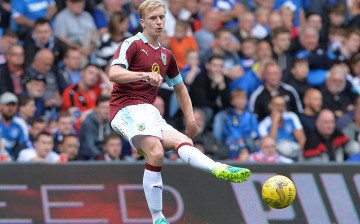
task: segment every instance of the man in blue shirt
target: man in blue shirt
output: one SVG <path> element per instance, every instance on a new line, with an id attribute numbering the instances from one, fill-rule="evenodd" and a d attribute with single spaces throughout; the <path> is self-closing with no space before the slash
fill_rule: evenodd
<path id="1" fill-rule="evenodd" d="M 30 28 L 33 27 L 35 20 L 39 19 L 44 17 L 51 20 L 57 11 L 57 8 L 54 0 L 11 0 L 11 15 L 12 19 L 10 23 L 10 27 L 15 31 L 19 32 L 23 32 L 30 31 Z"/>
<path id="2" fill-rule="evenodd" d="M 0 113 L 1 117 L 0 122 L 0 130 L 2 141 L 5 147 L 5 148 L 13 159 L 16 157 L 18 152 L 16 152 L 17 146 L 23 145 L 27 141 L 24 131 L 19 123 L 14 118 L 17 112 L 18 99 L 14 93 L 6 92 L 1 95 L 0 100 Z"/>

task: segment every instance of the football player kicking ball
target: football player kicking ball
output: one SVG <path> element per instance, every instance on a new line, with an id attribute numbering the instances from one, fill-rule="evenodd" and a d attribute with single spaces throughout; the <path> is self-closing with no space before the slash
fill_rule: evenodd
<path id="1" fill-rule="evenodd" d="M 118 48 L 114 56 L 109 73 L 109 80 L 115 83 L 111 94 L 110 109 L 111 127 L 119 134 L 130 141 L 131 145 L 137 149 L 138 153 L 144 155 L 146 162 L 143 180 L 143 184 L 146 200 L 152 216 L 153 223 L 160 224 L 168 223 L 162 212 L 162 192 L 163 186 L 161 171 L 163 165 L 164 149 L 175 149 L 182 160 L 194 167 L 213 174 L 220 179 L 239 183 L 247 180 L 250 176 L 250 170 L 231 166 L 215 162 L 194 147 L 191 139 L 197 135 L 198 130 L 193 113 L 192 103 L 182 79 L 175 59 L 171 51 L 162 47 L 159 43 L 159 37 L 164 30 L 165 16 L 165 4 L 159 0 L 146 0 L 139 7 L 140 22 L 143 32 L 125 40 Z M 173 86 L 178 100 L 186 120 L 186 135 L 181 133 L 165 122 L 157 109 L 152 105 L 157 95 L 164 78 L 169 86 Z"/>

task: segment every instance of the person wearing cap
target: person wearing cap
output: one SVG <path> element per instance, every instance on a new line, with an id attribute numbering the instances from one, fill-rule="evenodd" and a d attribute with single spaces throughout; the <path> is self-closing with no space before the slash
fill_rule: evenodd
<path id="1" fill-rule="evenodd" d="M 12 158 L 16 158 L 18 151 L 18 147 L 24 144 L 27 140 L 24 131 L 19 123 L 14 118 L 17 112 L 18 100 L 17 96 L 10 92 L 6 92 L 1 95 L 0 100 L 0 129 L 2 141 L 6 150 Z"/>
<path id="2" fill-rule="evenodd" d="M 24 95 L 29 96 L 29 97 L 34 99 L 35 100 L 36 110 L 34 116 L 35 117 L 39 117 L 45 114 L 45 98 L 44 100 L 46 81 L 45 76 L 41 74 L 37 74 L 37 75 L 27 77 L 25 80 L 25 88 Z"/>
<path id="3" fill-rule="evenodd" d="M 85 6 L 85 0 L 66 0 L 66 8 L 60 11 L 56 16 L 54 22 L 54 35 L 71 47 L 75 48 L 81 51 L 82 55 L 88 57 L 91 53 L 91 49 L 84 47 L 84 41 L 92 31 L 96 31 L 97 29 L 93 18 L 90 13 L 84 10 Z"/>

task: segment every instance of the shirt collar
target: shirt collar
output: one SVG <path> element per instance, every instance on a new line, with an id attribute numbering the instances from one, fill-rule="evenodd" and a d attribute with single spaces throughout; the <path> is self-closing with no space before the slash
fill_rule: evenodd
<path id="1" fill-rule="evenodd" d="M 145 44 L 149 44 L 149 42 L 143 33 L 139 32 L 135 35 L 138 36 Z M 162 47 L 160 43 L 157 44 L 159 45 L 157 46 Z"/>

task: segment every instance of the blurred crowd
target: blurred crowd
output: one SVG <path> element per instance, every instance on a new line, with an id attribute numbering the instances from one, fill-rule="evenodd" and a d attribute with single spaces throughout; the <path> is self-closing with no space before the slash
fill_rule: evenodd
<path id="1" fill-rule="evenodd" d="M 170 49 L 176 57 L 180 72 L 189 92 L 194 108 L 194 114 L 200 131 L 193 144 L 211 158 L 218 160 L 294 163 L 292 162 L 360 162 L 360 0 L 166 0 L 167 9 L 165 29 L 160 39 L 161 46 Z M 0 0 L 0 161 L 63 163 L 73 161 L 134 161 L 144 159 L 129 144 L 109 127 L 109 105 L 112 86 L 107 74 L 112 58 L 121 42 L 141 31 L 137 9 L 144 0 Z M 169 124 L 180 130 L 184 130 L 184 121 L 173 90 L 164 83 L 154 104 Z M 177 154 L 171 151 L 165 153 L 168 161 L 179 161 Z"/>

